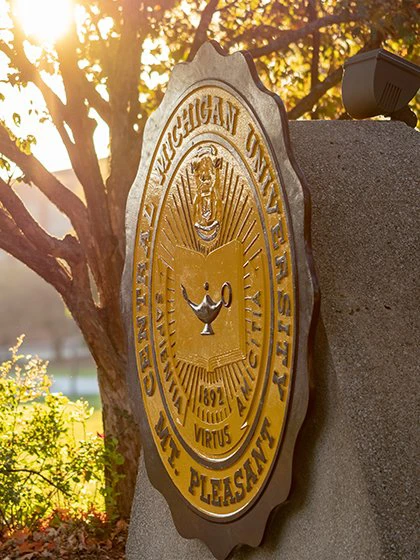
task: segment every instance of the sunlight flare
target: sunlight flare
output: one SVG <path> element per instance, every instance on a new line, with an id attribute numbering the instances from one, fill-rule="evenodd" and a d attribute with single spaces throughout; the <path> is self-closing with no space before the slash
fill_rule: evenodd
<path id="1" fill-rule="evenodd" d="M 70 25 L 72 17 L 73 4 L 72 0 L 33 0 L 14 0 L 14 14 L 21 25 L 26 35 L 42 43 L 53 43 L 66 33 Z"/>

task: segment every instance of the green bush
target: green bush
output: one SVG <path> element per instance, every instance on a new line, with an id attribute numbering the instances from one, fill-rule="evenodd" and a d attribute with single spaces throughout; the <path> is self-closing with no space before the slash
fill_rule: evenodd
<path id="1" fill-rule="evenodd" d="M 104 510 L 106 501 L 107 509 L 111 508 L 115 494 L 114 489 L 118 480 L 115 465 L 122 462 L 114 440 L 105 441 L 102 435 L 87 432 L 86 423 L 94 411 L 85 400 L 73 402 L 61 394 L 51 393 L 51 380 L 47 374 L 47 362 L 19 353 L 23 336 L 11 351 L 11 359 L 0 364 L 0 530 L 24 527 L 33 528 L 42 518 L 56 510 L 65 510 L 74 515 L 83 515 L 92 510 Z"/>

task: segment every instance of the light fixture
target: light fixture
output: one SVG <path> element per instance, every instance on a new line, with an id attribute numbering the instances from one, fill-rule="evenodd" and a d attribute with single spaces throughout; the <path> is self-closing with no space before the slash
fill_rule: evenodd
<path id="1" fill-rule="evenodd" d="M 419 66 L 383 49 L 377 49 L 354 56 L 345 62 L 342 86 L 342 97 L 344 106 L 348 114 L 355 119 L 362 119 L 380 115 L 389 116 L 394 120 L 401 120 L 414 128 L 417 123 L 417 118 L 413 111 L 407 105 L 417 92 L 420 86 L 420 66 Z"/>

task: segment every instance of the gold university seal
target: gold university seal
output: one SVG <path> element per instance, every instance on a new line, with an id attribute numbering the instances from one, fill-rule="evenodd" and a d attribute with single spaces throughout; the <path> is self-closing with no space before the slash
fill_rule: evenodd
<path id="1" fill-rule="evenodd" d="M 149 150 L 143 171 L 133 248 L 132 275 L 132 316 L 134 350 L 149 443 L 165 472 L 163 484 L 153 482 L 164 492 L 168 485 L 180 508 L 213 525 L 237 522 L 259 502 L 271 480 L 284 442 L 296 372 L 298 332 L 298 265 L 294 240 L 294 227 L 279 158 L 250 100 L 228 82 L 209 76 L 185 87 L 171 104 Z M 209 44 L 197 56 L 214 56 L 222 58 Z M 223 552 L 214 550 L 219 557 L 225 557 L 230 541 Z M 291 463 L 291 452 L 287 450 L 286 464 Z M 291 484 L 287 473 L 285 487 Z"/>

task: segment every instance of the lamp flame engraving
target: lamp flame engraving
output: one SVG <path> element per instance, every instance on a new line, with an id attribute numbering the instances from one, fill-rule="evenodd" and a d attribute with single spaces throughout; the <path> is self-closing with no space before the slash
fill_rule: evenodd
<path id="1" fill-rule="evenodd" d="M 232 302 L 232 289 L 229 281 L 222 284 L 220 300 L 216 303 L 207 293 L 203 298 L 202 302 L 198 304 L 193 303 L 189 298 L 185 287 L 181 284 L 182 293 L 184 298 L 199 320 L 206 324 L 201 332 L 201 335 L 213 335 L 214 333 L 211 323 L 218 317 L 222 306 L 229 308 Z M 208 282 L 205 282 L 204 287 L 205 291 L 208 291 L 209 287 Z"/>

